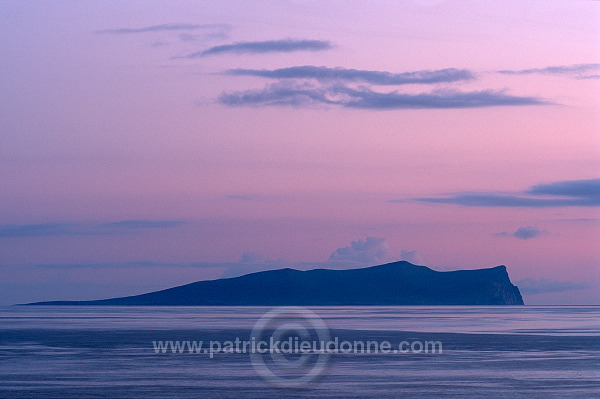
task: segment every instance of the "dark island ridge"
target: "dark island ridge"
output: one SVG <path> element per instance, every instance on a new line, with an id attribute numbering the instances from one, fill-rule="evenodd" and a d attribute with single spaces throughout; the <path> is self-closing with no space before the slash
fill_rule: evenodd
<path id="1" fill-rule="evenodd" d="M 202 281 L 144 294 L 110 299 L 82 301 L 53 301 L 32 303 L 27 305 L 45 305 L 88 306 L 92 305 L 113 306 L 336 306 L 435 305 L 524 305 L 519 288 L 511 283 L 505 266 L 482 269 L 439 272 L 424 266 L 417 266 L 405 261 L 400 261 L 383 265 L 347 270 L 318 269 L 303 271 L 288 268 L 276 270 L 257 272 L 234 278 Z"/>

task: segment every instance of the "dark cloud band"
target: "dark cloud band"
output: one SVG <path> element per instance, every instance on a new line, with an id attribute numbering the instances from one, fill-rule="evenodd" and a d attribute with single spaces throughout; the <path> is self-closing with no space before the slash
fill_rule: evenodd
<path id="1" fill-rule="evenodd" d="M 202 51 L 190 54 L 181 58 L 196 58 L 214 55 L 225 54 L 253 54 L 276 53 L 286 53 L 300 51 L 318 51 L 327 50 L 333 47 L 331 43 L 327 41 L 317 40 L 304 40 L 284 39 L 282 40 L 256 41 L 252 42 L 238 42 L 230 44 L 215 46 Z"/>
<path id="2" fill-rule="evenodd" d="M 188 223 L 187 222 L 176 220 L 125 220 L 116 222 L 99 225 L 92 225 L 68 223 L 52 223 L 22 224 L 0 225 L 0 238 L 19 237 L 63 236 L 80 236 L 97 235 L 118 234 L 153 229 L 161 229 L 178 227 Z"/>
<path id="3" fill-rule="evenodd" d="M 382 110 L 471 108 L 501 106 L 537 105 L 546 104 L 543 100 L 533 97 L 512 96 L 502 91 L 493 91 L 489 90 L 470 92 L 465 92 L 442 90 L 416 94 L 402 93 L 395 91 L 382 93 L 366 88 L 352 88 L 344 85 L 324 86 L 317 86 L 310 84 L 289 84 L 279 83 L 268 86 L 264 89 L 233 92 L 223 94 L 217 99 L 220 103 L 231 106 L 272 106 L 283 105 L 292 106 L 335 105 L 347 108 Z"/>
<path id="4" fill-rule="evenodd" d="M 502 70 L 497 72 L 504 74 L 516 75 L 539 74 L 569 75 L 583 74 L 600 70 L 600 64 L 589 63 L 591 64 L 579 64 L 559 66 L 550 66 L 542 68 L 537 68 L 517 70 Z"/>
<path id="5" fill-rule="evenodd" d="M 101 30 L 95 32 L 105 34 L 131 34 L 153 32 L 176 31 L 186 31 L 209 30 L 228 30 L 232 27 L 226 24 L 191 24 L 172 23 L 155 25 L 138 28 L 124 28 Z"/>
<path id="6" fill-rule="evenodd" d="M 416 198 L 415 200 L 420 202 L 444 204 L 452 204 L 465 206 L 488 207 L 527 207 L 536 208 L 559 207 L 591 207 L 600 206 L 600 179 L 563 181 L 546 184 L 535 185 L 525 192 L 514 195 L 476 194 L 457 195 L 441 198 Z"/>
<path id="7" fill-rule="evenodd" d="M 186 224 L 186 222 L 178 220 L 125 220 L 123 221 L 115 222 L 104 225 L 106 227 L 112 228 L 131 229 L 156 229 L 177 227 Z"/>
<path id="8" fill-rule="evenodd" d="M 475 79 L 475 75 L 471 71 L 463 69 L 450 68 L 432 71 L 428 70 L 399 73 L 392 73 L 383 71 L 379 71 L 348 69 L 340 67 L 332 68 L 321 66 L 309 66 L 299 66 L 269 70 L 245 69 L 232 69 L 224 72 L 229 75 L 242 76 L 253 76 L 277 79 L 314 79 L 322 81 L 340 81 L 363 82 L 379 85 L 429 84 L 470 80 Z"/>

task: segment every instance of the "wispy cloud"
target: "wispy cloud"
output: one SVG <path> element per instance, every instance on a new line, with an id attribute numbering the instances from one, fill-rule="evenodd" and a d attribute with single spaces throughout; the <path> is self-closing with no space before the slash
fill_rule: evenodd
<path id="1" fill-rule="evenodd" d="M 504 74 L 516 75 L 539 74 L 562 75 L 566 75 L 573 76 L 579 79 L 584 79 L 588 78 L 593 79 L 595 75 L 586 76 L 583 74 L 594 72 L 600 70 L 600 64 L 594 63 L 587 64 L 580 64 L 557 66 L 550 66 L 541 68 L 537 68 L 517 70 L 500 70 L 499 73 Z"/>
<path id="2" fill-rule="evenodd" d="M 400 253 L 400 259 L 411 263 L 417 265 L 422 265 L 425 263 L 422 258 L 420 254 L 417 250 L 410 250 L 402 249 Z"/>
<path id="3" fill-rule="evenodd" d="M 340 67 L 333 68 L 322 66 L 298 66 L 271 70 L 243 69 L 232 69 L 224 72 L 229 75 L 242 76 L 253 76 L 277 79 L 315 79 L 321 81 L 340 81 L 363 82 L 378 85 L 430 84 L 471 80 L 475 79 L 475 75 L 471 71 L 463 69 L 450 68 L 438 70 L 428 70 L 398 73 L 393 73 L 380 71 L 349 69 Z"/>
<path id="4" fill-rule="evenodd" d="M 168 262 L 142 261 L 133 261 L 129 262 L 104 262 L 98 263 L 94 262 L 84 263 L 57 263 L 35 264 L 28 264 L 20 265 L 21 268 L 40 269 L 122 269 L 141 268 L 145 269 L 162 268 L 201 268 L 224 267 L 223 265 L 229 265 L 235 263 L 191 262 L 182 263 Z M 8 265 L 0 265 L 0 267 L 8 267 Z"/>
<path id="5" fill-rule="evenodd" d="M 73 233 L 74 229 L 73 230 L 74 225 L 66 223 L 40 223 L 38 224 L 20 224 L 0 225 L 0 238 L 9 237 L 28 237 L 45 236 L 68 235 Z"/>
<path id="6" fill-rule="evenodd" d="M 600 179 L 588 179 L 584 180 L 561 181 L 553 183 L 536 185 L 525 191 L 514 195 L 502 195 L 482 193 L 455 195 L 449 197 L 433 198 L 415 198 L 416 201 L 431 203 L 448 204 L 467 206 L 490 207 L 530 207 L 534 208 L 557 207 L 589 207 L 600 206 Z"/>
<path id="7" fill-rule="evenodd" d="M 177 227 L 187 223 L 183 221 L 167 220 L 126 220 L 101 225 L 74 223 L 49 223 L 27 224 L 16 224 L 0 225 L 0 238 L 21 237 L 62 236 L 76 236 L 97 235 L 120 234 L 148 229 L 160 229 Z"/>
<path id="8" fill-rule="evenodd" d="M 526 193 L 537 195 L 544 195 L 565 196 L 600 199 L 600 179 L 588 179 L 586 180 L 579 180 L 563 181 L 545 184 L 536 185 L 530 188 Z"/>
<path id="9" fill-rule="evenodd" d="M 600 218 L 565 218 L 563 219 L 556 219 L 552 221 L 554 221 L 572 223 L 591 223 L 596 224 L 600 223 Z"/>
<path id="10" fill-rule="evenodd" d="M 129 262 L 77 263 L 24 264 L 19 267 L 34 269 L 60 269 L 64 270 L 79 269 L 146 269 L 169 268 L 170 270 L 196 268 L 220 268 L 224 270 L 220 278 L 230 278 L 261 271 L 290 267 L 300 270 L 309 270 L 317 268 L 336 269 L 350 269 L 365 266 L 369 266 L 392 262 L 402 259 L 417 264 L 423 264 L 417 251 L 402 250 L 399 258 L 387 245 L 385 238 L 367 237 L 351 242 L 349 246 L 336 249 L 326 261 L 293 263 L 283 259 L 271 259 L 264 255 L 251 251 L 243 253 L 238 261 L 230 262 L 207 262 L 203 261 L 178 263 L 174 262 L 159 262 L 146 260 Z M 0 268 L 10 266 L 0 264 Z"/>
<path id="11" fill-rule="evenodd" d="M 276 53 L 286 53 L 300 51 L 319 51 L 331 49 L 333 47 L 331 43 L 327 41 L 318 40 L 288 39 L 280 40 L 257 41 L 247 42 L 239 42 L 211 47 L 202 51 L 189 54 L 186 56 L 175 58 L 189 58 L 189 59 L 222 54 L 253 54 Z"/>
<path id="12" fill-rule="evenodd" d="M 595 75 L 591 75 L 579 76 L 575 77 L 576 79 L 583 80 L 591 80 L 600 79 L 600 74 L 593 74 Z"/>
<path id="13" fill-rule="evenodd" d="M 171 228 L 180 226 L 186 224 L 186 222 L 179 220 L 126 220 L 105 224 L 104 226 L 109 228 L 130 229 L 156 229 Z"/>
<path id="14" fill-rule="evenodd" d="M 220 278 L 229 278 L 236 277 L 251 273 L 262 271 L 278 269 L 290 266 L 294 266 L 284 259 L 269 259 L 264 255 L 253 252 L 244 252 L 237 263 L 223 265 L 227 266 Z"/>
<path id="15" fill-rule="evenodd" d="M 196 24 L 174 23 L 168 23 L 142 27 L 138 28 L 121 28 L 113 29 L 97 30 L 96 33 L 105 34 L 133 34 L 153 32 L 172 32 L 201 31 L 205 30 L 214 31 L 229 31 L 232 26 L 225 24 Z"/>
<path id="16" fill-rule="evenodd" d="M 492 207 L 531 207 L 535 208 L 554 207 L 587 206 L 600 206 L 600 201 L 596 199 L 581 198 L 561 199 L 529 198 L 507 195 L 481 194 L 471 194 L 467 195 L 459 195 L 443 198 L 416 198 L 417 201 L 433 203 L 448 204 L 453 204 L 467 206 Z"/>
<path id="17" fill-rule="evenodd" d="M 582 283 L 563 281 L 556 281 L 544 278 L 536 279 L 528 278 L 515 282 L 522 294 L 534 295 L 538 294 L 562 292 L 568 291 L 585 289 L 590 287 L 588 284 Z"/>
<path id="18" fill-rule="evenodd" d="M 503 232 L 494 234 L 495 236 L 504 237 L 514 237 L 519 239 L 524 240 L 535 238 L 547 232 L 539 229 L 535 226 L 523 226 L 518 228 L 514 233 Z"/>
<path id="19" fill-rule="evenodd" d="M 544 101 L 534 97 L 525 97 L 509 95 L 504 91 L 496 91 L 488 90 L 468 92 L 463 92 L 452 90 L 435 90 L 431 92 L 414 94 L 395 91 L 389 92 L 378 92 L 366 87 L 354 88 L 343 85 L 324 85 L 318 86 L 308 83 L 301 84 L 286 82 L 280 82 L 268 86 L 261 90 L 252 90 L 224 93 L 217 99 L 220 103 L 231 106 L 274 106 L 278 105 L 295 106 L 335 105 L 347 108 L 388 110 L 409 109 L 436 109 L 534 105 L 548 104 Z"/>

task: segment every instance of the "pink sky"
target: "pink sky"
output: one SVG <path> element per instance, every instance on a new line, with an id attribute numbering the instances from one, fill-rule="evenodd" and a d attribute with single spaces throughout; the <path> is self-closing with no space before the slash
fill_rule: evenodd
<path id="1" fill-rule="evenodd" d="M 282 264 L 304 268 L 322 265 L 336 249 L 370 237 L 386 238 L 384 249 L 395 260 L 405 251 L 417 251 L 422 264 L 441 270 L 506 265 L 513 282 L 525 280 L 524 299 L 528 304 L 600 304 L 599 202 L 600 154 L 600 3 L 589 1 L 414 1 L 402 2 L 320 2 L 316 1 L 230 2 L 0 2 L 0 183 L 0 304 L 57 299 L 89 299 L 138 293 L 218 276 L 234 267 L 250 271 Z M 431 83 L 385 85 L 366 80 L 232 76 L 223 72 L 232 69 L 267 71 L 303 66 L 353 69 L 363 78 L 373 70 L 393 74 L 451 69 L 468 71 L 472 79 Z M 451 202 L 463 194 L 536 200 L 531 206 L 467 206 Z M 568 194 L 529 193 L 533 186 L 554 184 Z M 248 251 L 282 262 L 255 261 L 237 264 Z M 317 41 L 323 48 L 293 50 L 290 46 L 305 40 Z M 188 56 L 224 44 L 233 48 L 201 57 Z M 269 41 L 270 52 L 239 49 Z M 556 199 L 574 200 L 567 205 L 546 206 Z M 456 103 L 466 92 L 470 103 Z M 405 104 L 419 100 L 419 110 Z M 516 231 L 534 231 L 525 238 Z M 417 199 L 441 199 L 437 203 Z"/>

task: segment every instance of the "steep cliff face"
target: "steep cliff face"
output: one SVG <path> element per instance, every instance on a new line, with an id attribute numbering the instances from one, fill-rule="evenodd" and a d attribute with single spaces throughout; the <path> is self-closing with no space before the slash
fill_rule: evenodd
<path id="1" fill-rule="evenodd" d="M 234 278 L 198 282 L 142 295 L 93 301 L 59 301 L 36 303 L 36 305 L 123 305 L 142 306 L 291 306 L 378 305 L 524 305 L 518 288 L 511 283 L 505 265 L 487 269 L 438 272 L 423 266 L 418 266 L 402 261 L 368 268 L 345 270 L 330 270 L 322 269 L 303 271 L 284 269 L 254 273 Z"/>
<path id="2" fill-rule="evenodd" d="M 493 297 L 498 299 L 499 304 L 512 305 L 523 305 L 524 303 L 518 287 L 511 284 L 507 284 L 493 283 L 493 289 L 492 293 Z"/>
<path id="3" fill-rule="evenodd" d="M 457 285 L 466 284 L 463 300 L 467 300 L 473 304 L 492 305 L 524 305 L 523 300 L 518 287 L 512 284 L 509 277 L 505 265 L 494 267 L 494 268 L 464 271 L 449 272 L 449 277 L 463 281 Z"/>

